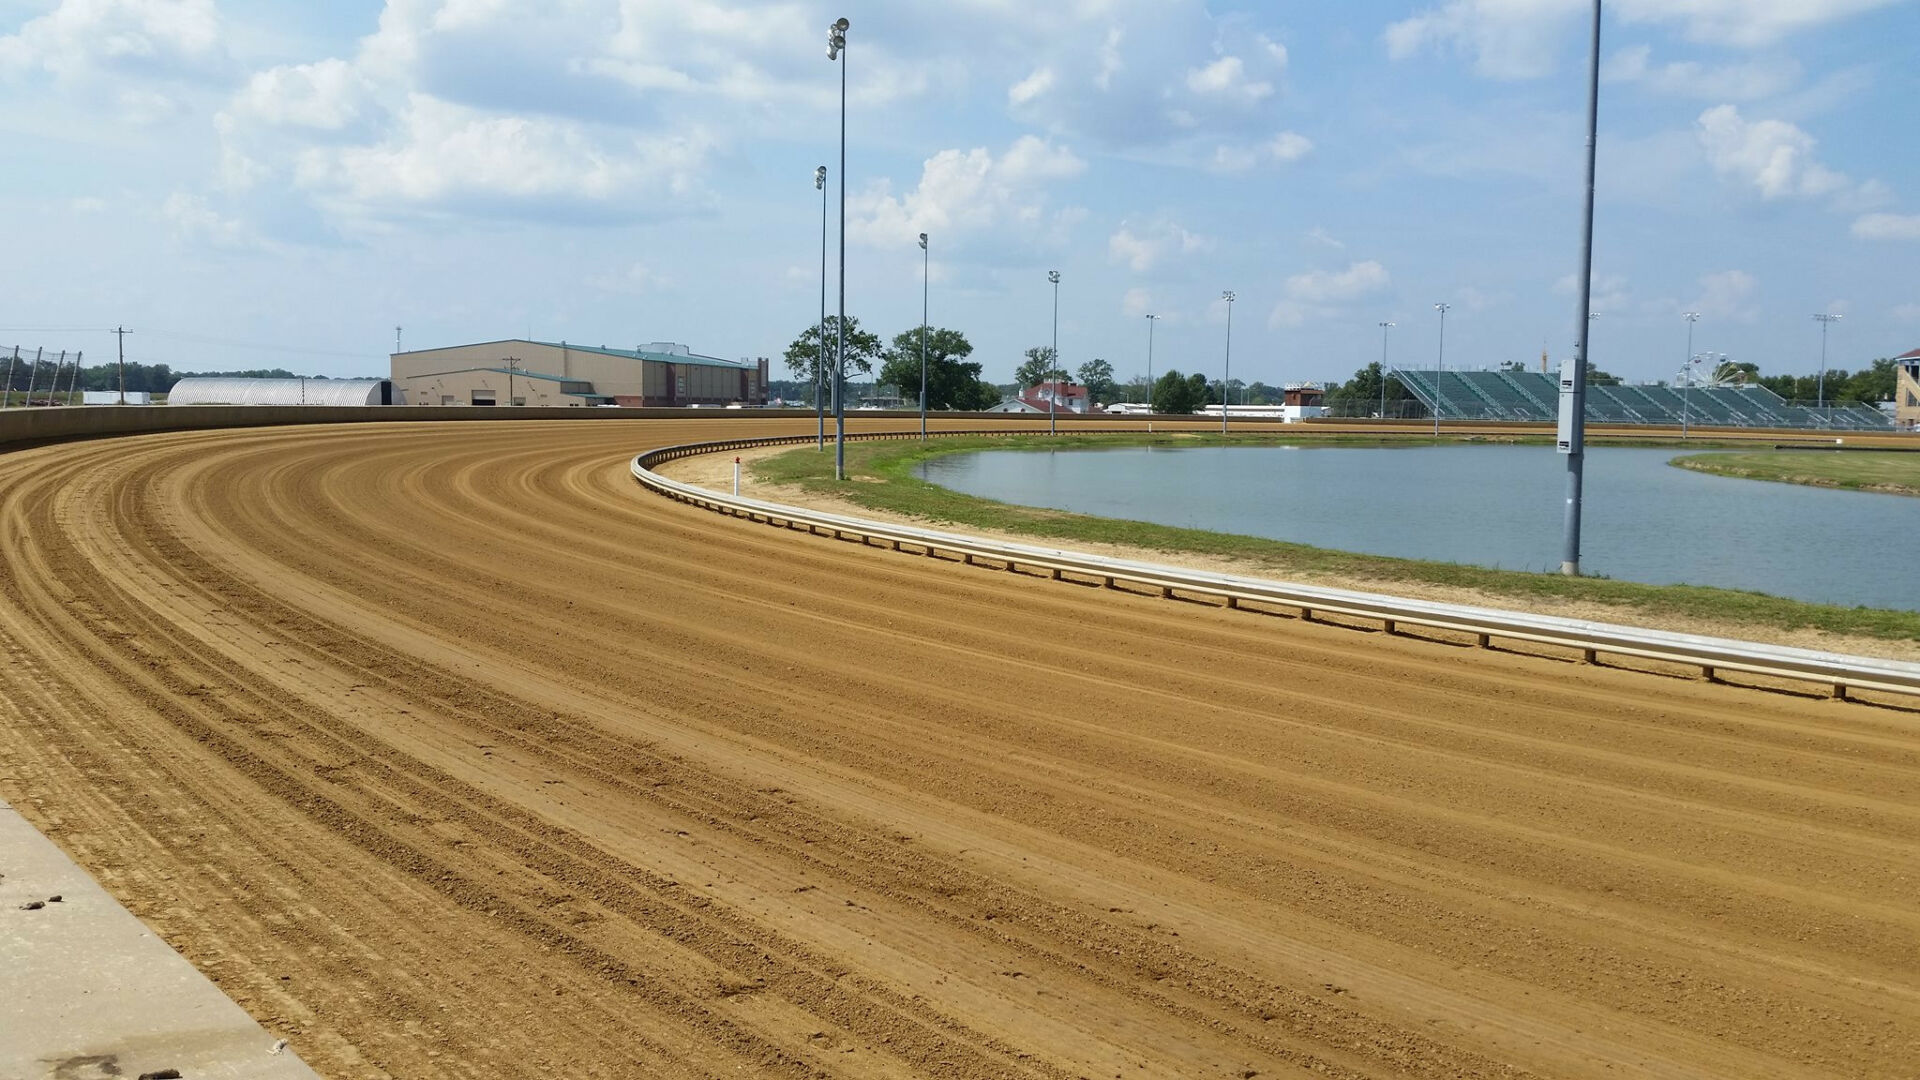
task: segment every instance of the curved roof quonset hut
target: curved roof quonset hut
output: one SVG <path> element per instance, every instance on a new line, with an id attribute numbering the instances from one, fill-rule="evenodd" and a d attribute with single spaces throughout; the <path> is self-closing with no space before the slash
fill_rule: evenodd
<path id="1" fill-rule="evenodd" d="M 182 379 L 172 387 L 166 402 L 170 405 L 292 405 L 359 406 L 404 404 L 389 379 L 298 379 L 208 377 Z"/>

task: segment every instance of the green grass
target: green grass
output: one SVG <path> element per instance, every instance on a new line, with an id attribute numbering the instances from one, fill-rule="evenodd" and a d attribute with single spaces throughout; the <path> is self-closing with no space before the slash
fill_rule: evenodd
<path id="1" fill-rule="evenodd" d="M 1920 496 L 1920 453 L 1856 451 L 1810 451 L 1720 453 L 1674 458 L 1671 464 L 1690 470 L 1732 477 L 1916 496 Z"/>
<path id="2" fill-rule="evenodd" d="M 1618 609 L 1617 622 L 1657 622 L 1668 616 L 1783 629 L 1815 629 L 1851 636 L 1920 641 L 1920 613 L 1806 603 L 1759 593 L 1697 586 L 1656 586 L 1598 578 L 1482 568 L 1452 563 L 1373 556 L 1275 540 L 1018 506 L 964 495 L 913 476 L 915 465 L 937 456 L 981 450 L 1041 450 L 1120 446 L 1194 447 L 1224 444 L 1220 435 L 1183 434 L 1075 436 L 1016 435 L 939 438 L 925 444 L 915 441 L 854 442 L 847 445 L 847 482 L 833 480 L 833 457 L 810 447 L 763 459 L 751 468 L 758 479 L 844 499 L 869 509 L 1054 541 L 1090 541 L 1172 553 L 1189 553 L 1243 560 L 1277 577 L 1334 576 L 1371 583 L 1369 587 L 1390 592 L 1395 582 L 1453 586 L 1517 600 L 1563 600 L 1595 603 Z M 1235 435 L 1231 445 L 1405 446 L 1422 444 L 1398 439 L 1388 443 L 1362 436 L 1283 436 Z M 1546 442 L 1542 439 L 1501 439 L 1516 442 Z"/>

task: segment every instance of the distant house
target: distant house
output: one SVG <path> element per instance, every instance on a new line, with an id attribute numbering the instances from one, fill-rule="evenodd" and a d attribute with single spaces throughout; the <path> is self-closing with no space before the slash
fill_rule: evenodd
<path id="1" fill-rule="evenodd" d="M 1087 413 L 1091 408 L 1091 396 L 1089 388 L 1063 380 L 1050 380 L 1027 388 L 1019 394 L 1017 400 L 1029 406 L 1033 412 L 1060 412 Z"/>
<path id="2" fill-rule="evenodd" d="M 1020 397 L 1006 399 L 982 411 L 990 413 L 1010 413 L 1029 414 L 1047 411 L 1043 408 L 1037 408 Z"/>
<path id="3" fill-rule="evenodd" d="M 1896 373 L 1895 406 L 1895 421 L 1897 427 L 1910 430 L 1920 430 L 1920 349 L 1916 349 L 1894 358 Z"/>

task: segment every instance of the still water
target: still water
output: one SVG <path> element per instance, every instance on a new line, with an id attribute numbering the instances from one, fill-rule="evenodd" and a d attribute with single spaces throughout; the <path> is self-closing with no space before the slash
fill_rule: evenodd
<path id="1" fill-rule="evenodd" d="M 1564 504 L 1565 460 L 1550 447 L 1462 446 L 1403 448 L 1265 447 L 1034 452 L 992 451 L 936 458 L 919 467 L 922 478 L 965 493 L 1011 503 L 1277 539 L 1364 553 L 1538 571 L 1558 569 Z M 1687 583 L 1757 591 L 1817 602 L 1920 610 L 1920 575 L 1909 554 L 1920 523 L 1920 499 L 1709 476 L 1669 466 L 1675 449 L 1593 448 L 1587 452 L 1581 568 L 1588 573 L 1644 583 Z"/>

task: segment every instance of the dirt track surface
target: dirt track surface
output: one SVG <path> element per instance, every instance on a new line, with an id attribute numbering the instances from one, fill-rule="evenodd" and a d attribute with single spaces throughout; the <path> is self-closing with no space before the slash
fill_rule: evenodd
<path id="1" fill-rule="evenodd" d="M 633 452 L 671 442 L 767 430 L 731 420 L 356 426 L 162 435 L 45 447 L 0 456 L 0 792 L 319 1071 L 330 1076 L 1332 1077 L 1911 1076 L 1920 1052 L 1920 719 L 1914 713 L 1595 668 L 1055 583 L 747 524 L 641 493 L 626 471 Z"/>

